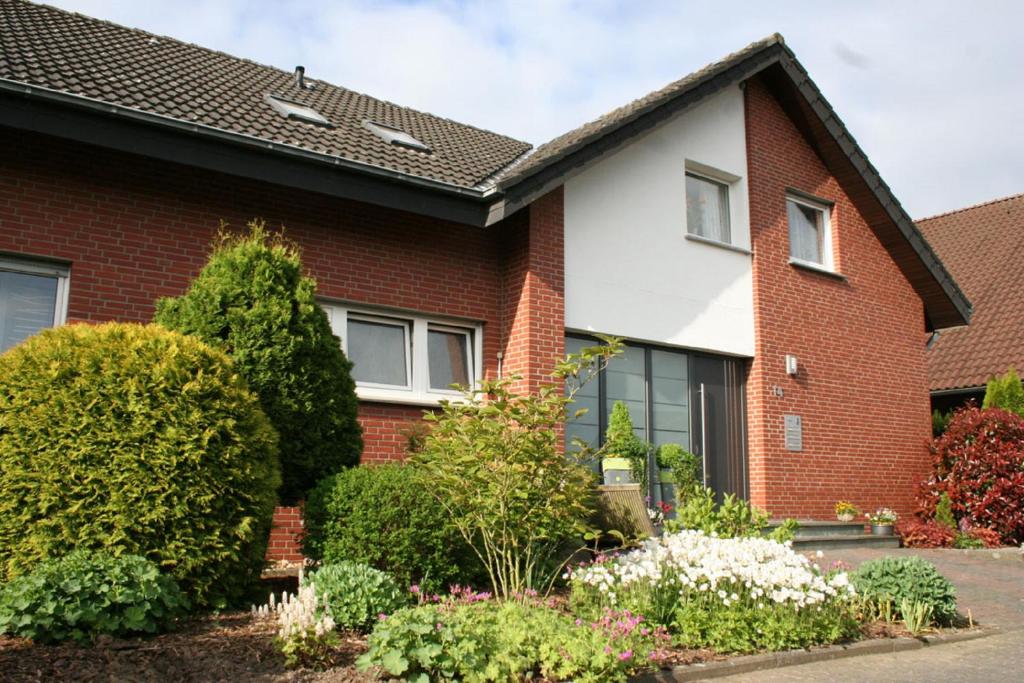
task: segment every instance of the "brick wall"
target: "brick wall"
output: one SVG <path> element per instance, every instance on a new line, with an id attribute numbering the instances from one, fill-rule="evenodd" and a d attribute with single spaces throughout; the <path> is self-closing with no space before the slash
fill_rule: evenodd
<path id="1" fill-rule="evenodd" d="M 835 500 L 850 500 L 866 511 L 885 505 L 909 515 L 916 485 L 927 471 L 930 422 L 922 303 L 843 191 L 761 81 L 753 79 L 746 89 L 747 142 L 753 259 L 756 351 L 747 382 L 751 500 L 775 514 L 831 519 Z M 789 248 L 785 201 L 787 186 L 836 202 L 832 214 L 833 245 L 836 267 L 845 281 L 788 265 Z M 783 415 L 790 413 L 803 416 L 803 452 L 792 453 L 784 449 Z M 784 355 L 797 355 L 801 371 L 795 379 L 785 374 Z M 773 387 L 782 388 L 784 397 L 774 396 Z"/>
<path id="2" fill-rule="evenodd" d="M 504 353 L 509 372 L 520 372 L 533 381 L 550 370 L 551 360 L 562 352 L 562 265 L 561 191 L 555 192 L 500 224 L 484 229 L 256 182 L 0 128 L 0 253 L 45 256 L 71 262 L 68 320 L 95 322 L 109 320 L 150 321 L 157 297 L 180 295 L 203 264 L 221 220 L 239 229 L 252 217 L 264 218 L 271 228 L 286 227 L 286 234 L 302 247 L 305 265 L 317 280 L 320 296 L 370 305 L 403 308 L 427 314 L 462 317 L 483 322 L 483 370 L 486 377 L 496 375 L 498 350 Z M 364 463 L 396 460 L 404 457 L 407 424 L 423 415 L 420 407 L 363 402 L 359 417 L 364 430 Z M 292 534 L 286 517 L 276 533 Z M 285 556 L 295 548 L 281 550 L 276 556 Z M 285 536 L 274 536 L 279 548 Z"/>

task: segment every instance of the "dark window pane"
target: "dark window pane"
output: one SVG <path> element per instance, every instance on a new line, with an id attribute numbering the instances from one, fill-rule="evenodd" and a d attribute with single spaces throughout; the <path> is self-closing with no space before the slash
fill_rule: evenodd
<path id="1" fill-rule="evenodd" d="M 45 328 L 52 327 L 55 315 L 58 280 L 54 277 L 6 271 L 0 271 L 0 352 L 5 351 Z"/>
<path id="2" fill-rule="evenodd" d="M 687 365 L 687 356 L 682 353 L 659 350 L 651 350 L 651 356 L 653 405 L 651 413 L 652 429 L 652 440 L 656 446 L 666 443 L 677 443 L 686 448 L 689 443 L 689 391 Z"/>
<path id="3" fill-rule="evenodd" d="M 355 319 L 349 319 L 347 326 L 348 334 L 347 345 L 349 358 L 353 364 L 353 376 L 357 382 L 399 386 L 408 386 L 406 325 L 400 322 L 388 323 Z"/>
<path id="4" fill-rule="evenodd" d="M 610 415 L 614 405 L 618 401 L 624 402 L 630 413 L 636 435 L 642 439 L 646 439 L 646 412 L 647 408 L 645 376 L 645 349 L 627 346 L 622 354 L 611 361 L 606 372 L 606 409 Z"/>
<path id="5" fill-rule="evenodd" d="M 430 330 L 428 334 L 429 380 L 431 389 L 451 389 L 450 385 L 455 384 L 467 387 L 470 383 L 468 368 L 468 335 L 464 333 Z"/>

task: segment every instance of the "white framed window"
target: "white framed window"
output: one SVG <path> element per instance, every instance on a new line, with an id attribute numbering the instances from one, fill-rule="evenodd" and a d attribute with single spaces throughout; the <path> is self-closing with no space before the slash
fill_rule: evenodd
<path id="1" fill-rule="evenodd" d="M 834 271 L 831 228 L 831 211 L 828 205 L 788 194 L 786 200 L 791 262 L 800 265 L 806 265 L 830 271 Z"/>
<path id="2" fill-rule="evenodd" d="M 725 182 L 692 172 L 687 170 L 685 181 L 686 186 L 687 232 L 693 235 L 728 244 L 732 242 L 729 201 L 729 185 Z"/>
<path id="3" fill-rule="evenodd" d="M 0 256 L 0 354 L 46 328 L 62 325 L 66 321 L 69 272 L 65 267 L 38 262 L 12 259 Z"/>
<path id="4" fill-rule="evenodd" d="M 395 312 L 337 303 L 321 302 L 330 319 L 333 332 L 341 339 L 342 348 L 353 364 L 353 377 L 356 382 L 358 396 L 365 400 L 414 404 L 435 404 L 442 399 L 450 399 L 461 394 L 450 385 L 475 386 L 480 377 L 482 362 L 482 328 L 480 324 L 403 312 Z"/>

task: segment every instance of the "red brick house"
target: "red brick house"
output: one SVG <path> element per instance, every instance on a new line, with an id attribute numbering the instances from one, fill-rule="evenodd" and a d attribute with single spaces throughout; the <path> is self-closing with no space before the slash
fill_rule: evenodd
<path id="1" fill-rule="evenodd" d="M 971 326 L 944 330 L 932 342 L 928 351 L 928 368 L 933 407 L 942 411 L 957 407 L 971 398 L 982 404 L 988 379 L 1004 374 L 1011 367 L 1024 372 L 1024 344 L 1020 341 L 1024 326 L 1024 272 L 1020 269 L 1021 252 L 1024 247 L 1024 193 L 918 220 L 917 225 L 975 305 Z"/>
<path id="2" fill-rule="evenodd" d="M 150 320 L 156 297 L 181 293 L 201 266 L 220 220 L 239 226 L 254 215 L 281 226 L 300 244 L 342 345 L 355 364 L 368 463 L 403 458 L 405 425 L 444 396 L 448 382 L 517 373 L 532 387 L 543 381 L 554 359 L 598 332 L 625 337 L 629 350 L 582 400 L 592 410 L 567 433 L 600 441 L 611 403 L 626 401 L 641 435 L 656 443 L 677 442 L 704 456 L 708 483 L 782 515 L 828 518 L 838 498 L 910 511 L 914 485 L 928 468 L 929 404 L 925 349 L 928 331 L 967 323 L 971 306 L 780 36 L 770 37 L 535 149 L 517 140 L 367 97 L 327 83 L 147 33 L 18 0 L 0 0 L 0 330 L 0 351 L 43 326 L 75 321 Z"/>

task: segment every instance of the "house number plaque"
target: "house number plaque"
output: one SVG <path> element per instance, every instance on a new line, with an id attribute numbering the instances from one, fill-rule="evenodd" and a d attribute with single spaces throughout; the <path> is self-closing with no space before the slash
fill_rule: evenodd
<path id="1" fill-rule="evenodd" d="M 802 450 L 802 420 L 800 415 L 784 415 L 784 430 L 785 446 L 786 450 L 798 452 Z"/>

